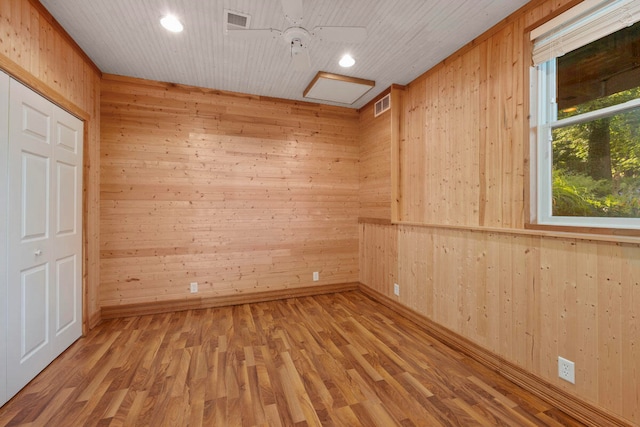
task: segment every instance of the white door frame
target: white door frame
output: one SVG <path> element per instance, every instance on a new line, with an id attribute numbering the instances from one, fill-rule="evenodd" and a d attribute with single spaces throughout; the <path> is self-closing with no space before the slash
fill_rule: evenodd
<path id="1" fill-rule="evenodd" d="M 7 345 L 6 343 L 8 323 L 7 318 L 7 268 L 6 264 L 7 258 L 7 205 L 8 161 L 8 126 L 9 104 L 9 76 L 0 70 L 0 129 L 4 130 L 0 135 L 0 206 L 5 207 L 0 209 L 0 326 L 0 369 L 0 406 L 6 402 L 7 398 L 7 383 L 6 360 Z"/>

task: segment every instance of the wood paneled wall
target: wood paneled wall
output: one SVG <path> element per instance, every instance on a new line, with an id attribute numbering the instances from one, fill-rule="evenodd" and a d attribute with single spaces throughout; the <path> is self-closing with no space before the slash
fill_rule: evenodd
<path id="1" fill-rule="evenodd" d="M 358 279 L 358 212 L 359 158 L 358 113 L 351 109 L 292 102 L 106 75 L 102 81 L 101 134 L 101 274 L 100 303 L 105 307 L 127 304 L 245 294 L 310 286 L 352 282 Z M 189 283 L 199 281 L 199 294 L 190 294 Z M 320 281 L 312 282 L 313 271 L 320 272 Z"/>
<path id="2" fill-rule="evenodd" d="M 360 230 L 362 240 L 360 281 L 383 295 L 397 299 L 400 303 L 566 391 L 635 423 L 640 422 L 640 332 L 638 317 L 640 294 L 640 245 L 577 239 L 416 226 L 368 224 L 362 223 Z M 576 362 L 576 385 L 558 379 L 557 356 L 561 356 Z M 400 297 L 392 296 L 393 282 L 400 284 Z"/>
<path id="3" fill-rule="evenodd" d="M 363 218 L 371 218 L 391 220 L 391 183 L 389 179 L 391 172 L 391 111 L 385 112 L 374 118 L 374 102 L 370 102 L 360 110 L 360 186 L 359 197 L 360 209 L 359 216 Z M 383 95 L 390 92 L 386 91 Z"/>
<path id="4" fill-rule="evenodd" d="M 406 87 L 402 109 L 403 123 L 399 141 L 398 212 L 403 223 L 388 225 L 363 220 L 360 226 L 360 281 L 371 289 L 407 307 L 549 383 L 637 426 L 640 422 L 640 244 L 629 238 L 623 241 L 599 241 L 525 230 L 528 142 L 525 100 L 529 60 L 525 55 L 526 29 L 576 1 L 534 1 Z M 557 356 L 576 361 L 576 385 L 560 380 L 557 373 Z M 384 152 L 387 139 L 379 135 L 362 141 L 370 152 Z M 400 284 L 400 297 L 393 296 L 393 283 Z"/>
<path id="5" fill-rule="evenodd" d="M 85 121 L 84 178 L 84 269 L 85 309 L 89 327 L 99 322 L 98 290 L 99 282 L 99 142 L 100 124 L 99 120 L 100 72 L 55 21 L 39 2 L 26 0 L 1 0 L 0 5 L 0 67 L 16 78 Z"/>
<path id="6" fill-rule="evenodd" d="M 400 143 L 401 199 L 401 221 L 439 224 L 472 225 L 506 227 L 523 227 L 524 214 L 524 145 L 522 140 L 524 107 L 523 77 L 525 60 L 522 55 L 523 19 L 518 19 L 508 23 L 495 35 L 462 55 L 453 57 L 408 85 L 404 115 L 405 138 Z"/>

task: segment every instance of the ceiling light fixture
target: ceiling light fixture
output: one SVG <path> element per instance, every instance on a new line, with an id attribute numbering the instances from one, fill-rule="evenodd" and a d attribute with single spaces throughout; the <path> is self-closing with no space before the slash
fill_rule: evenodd
<path id="1" fill-rule="evenodd" d="M 375 86 L 375 81 L 341 75 L 320 71 L 309 84 L 303 93 L 303 97 L 311 99 L 327 101 L 344 104 L 352 104 L 372 88 Z"/>
<path id="2" fill-rule="evenodd" d="M 174 32 L 179 32 L 183 31 L 183 25 L 176 16 L 170 14 L 163 17 L 160 21 L 162 26 L 169 31 Z"/>
<path id="3" fill-rule="evenodd" d="M 346 54 L 339 60 L 339 65 L 345 68 L 351 67 L 355 64 L 355 60 L 351 55 L 347 54 Z"/>

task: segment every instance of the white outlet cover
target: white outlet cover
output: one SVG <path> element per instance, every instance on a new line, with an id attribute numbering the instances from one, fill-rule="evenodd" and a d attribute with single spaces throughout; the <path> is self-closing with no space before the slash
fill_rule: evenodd
<path id="1" fill-rule="evenodd" d="M 313 272 L 313 281 L 318 281 L 319 279 L 319 272 Z"/>
<path id="2" fill-rule="evenodd" d="M 190 289 L 191 293 L 197 293 L 198 291 L 198 282 L 191 282 L 190 285 Z"/>
<path id="3" fill-rule="evenodd" d="M 394 283 L 394 294 L 397 296 L 399 296 L 400 292 L 400 288 L 398 284 L 396 283 Z"/>
<path id="4" fill-rule="evenodd" d="M 575 384 L 575 363 L 569 360 L 559 356 L 558 359 L 558 377 L 573 384 Z"/>

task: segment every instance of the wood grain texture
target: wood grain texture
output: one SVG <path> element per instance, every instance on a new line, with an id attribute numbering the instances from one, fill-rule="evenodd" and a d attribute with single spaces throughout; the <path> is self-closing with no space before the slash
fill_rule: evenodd
<path id="1" fill-rule="evenodd" d="M 404 130 L 403 126 L 405 113 L 403 108 L 405 96 L 405 87 L 398 85 L 392 85 L 390 90 L 391 94 L 391 105 L 397 105 L 397 108 L 392 108 L 390 112 L 391 118 L 390 129 L 391 141 L 391 151 L 390 155 L 391 167 L 391 218 L 394 222 L 398 221 L 403 217 L 400 208 L 403 203 L 400 189 L 402 185 L 400 170 L 400 157 Z"/>
<path id="2" fill-rule="evenodd" d="M 100 302 L 102 306 L 217 297 L 357 281 L 359 156 L 358 113 L 351 109 L 293 102 L 106 75 L 101 83 L 101 275 Z M 199 282 L 199 294 L 189 294 L 189 282 Z M 320 281 L 312 282 L 313 271 L 319 271 Z"/>
<path id="3" fill-rule="evenodd" d="M 526 221 L 524 190 L 528 163 L 528 142 L 526 138 L 528 103 L 525 78 L 531 60 L 524 55 L 530 51 L 525 44 L 525 29 L 554 11 L 565 7 L 570 1 L 532 2 L 438 65 L 407 85 L 403 113 L 403 132 L 399 149 L 400 188 L 398 201 L 399 221 L 475 226 L 522 228 Z"/>
<path id="4" fill-rule="evenodd" d="M 513 363 L 460 335 L 444 327 L 394 299 L 383 295 L 363 285 L 361 291 L 372 298 L 411 320 L 425 329 L 428 333 L 448 346 L 463 353 L 484 366 L 497 372 L 552 405 L 559 408 L 584 423 L 595 426 L 628 426 L 635 425 L 600 407 L 587 402 L 582 398 L 552 384 L 518 365 Z"/>
<path id="5" fill-rule="evenodd" d="M 415 324 L 359 292 L 343 293 L 105 321 L 74 345 L 0 410 L 0 426 L 50 425 L 257 426 L 308 426 L 331 425 L 366 426 L 440 426 L 465 425 L 578 426 L 582 424 L 470 359 L 436 341 Z"/>
<path id="6" fill-rule="evenodd" d="M 359 282 L 299 287 L 243 294 L 239 293 L 222 296 L 191 298 L 180 300 L 171 300 L 162 302 L 156 301 L 134 304 L 124 304 L 112 306 L 102 306 L 101 311 L 101 319 L 110 319 L 143 315 L 167 313 L 179 311 L 228 306 L 233 305 L 245 304 L 313 295 L 319 295 L 354 290 L 359 288 Z"/>
<path id="7" fill-rule="evenodd" d="M 391 113 L 388 111 L 375 118 L 374 113 L 375 102 L 391 91 L 387 90 L 360 110 L 359 119 L 360 146 L 359 161 L 360 174 L 359 179 L 359 217 L 391 220 L 392 195 L 391 190 L 391 183 L 388 178 L 391 173 L 391 139 Z"/>
<path id="8" fill-rule="evenodd" d="M 397 282 L 398 265 L 397 230 L 397 226 L 380 224 L 373 224 L 362 221 L 359 225 L 359 281 L 367 286 L 380 293 L 386 295 L 392 294 L 393 290 L 393 283 Z"/>
<path id="9" fill-rule="evenodd" d="M 640 370 L 637 293 L 640 288 L 640 245 L 636 236 L 589 235 L 574 237 L 557 230 L 525 230 L 529 206 L 524 201 L 528 155 L 526 80 L 530 60 L 525 57 L 528 30 L 576 2 L 557 0 L 532 2 L 407 86 L 402 109 L 404 116 L 398 167 L 400 174 L 398 211 L 403 224 L 360 223 L 360 281 L 372 290 L 408 308 L 562 390 L 632 424 L 640 424 Z M 557 356 L 576 361 L 577 381 L 574 386 L 557 378 Z M 400 284 L 400 297 L 392 295 L 393 282 Z"/>
<path id="10" fill-rule="evenodd" d="M 413 226 L 361 223 L 361 282 L 372 290 L 400 304 L 562 390 L 632 424 L 639 422 L 640 392 L 640 360 L 637 349 L 640 333 L 638 328 L 636 299 L 640 288 L 640 245 L 476 231 Z M 576 363 L 576 385 L 559 380 L 557 373 L 557 356 L 562 356 Z M 400 297 L 392 295 L 393 282 L 401 284 Z"/>
<path id="11" fill-rule="evenodd" d="M 83 198 L 84 210 L 84 255 L 83 276 L 84 288 L 85 328 L 96 324 L 99 320 L 98 288 L 100 280 L 99 271 L 99 189 L 100 83 L 101 73 L 55 21 L 53 17 L 36 1 L 22 0 L 2 0 L 0 4 L 0 67 L 44 96 L 85 121 Z"/>

